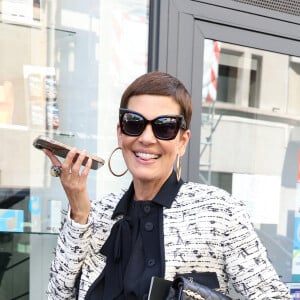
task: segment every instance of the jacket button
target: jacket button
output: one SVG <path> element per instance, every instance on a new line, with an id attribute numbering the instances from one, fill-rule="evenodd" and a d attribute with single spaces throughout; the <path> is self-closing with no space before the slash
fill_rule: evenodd
<path id="1" fill-rule="evenodd" d="M 153 223 L 151 222 L 146 222 L 144 227 L 146 231 L 152 231 L 154 227 Z"/>
<path id="2" fill-rule="evenodd" d="M 143 210 L 144 208 L 144 212 L 148 214 L 149 212 L 150 214 L 151 208 L 149 204 L 145 204 Z"/>
<path id="3" fill-rule="evenodd" d="M 148 267 L 153 267 L 155 264 L 155 259 L 149 259 L 147 263 Z"/>

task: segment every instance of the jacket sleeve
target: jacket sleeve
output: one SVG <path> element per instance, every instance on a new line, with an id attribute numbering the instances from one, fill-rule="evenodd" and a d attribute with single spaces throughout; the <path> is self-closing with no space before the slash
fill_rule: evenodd
<path id="1" fill-rule="evenodd" d="M 226 263 L 226 269 L 236 291 L 247 297 L 247 299 L 259 300 L 268 299 L 292 299 L 285 284 L 281 282 L 275 270 L 268 257 L 266 249 L 263 245 L 256 233 L 252 224 L 249 216 L 245 211 L 243 202 L 233 207 L 230 213 L 232 217 L 225 235 L 224 243 L 224 247 Z"/>
<path id="2" fill-rule="evenodd" d="M 57 244 L 55 251 L 55 256 L 51 264 L 50 275 L 47 294 L 49 300 L 59 300 L 66 299 L 71 300 L 76 298 L 76 281 L 79 277 L 81 272 L 81 268 L 84 260 L 89 248 L 92 231 L 90 221 L 84 225 L 79 224 L 73 221 L 68 214 L 63 224 L 62 229 L 58 237 Z"/>

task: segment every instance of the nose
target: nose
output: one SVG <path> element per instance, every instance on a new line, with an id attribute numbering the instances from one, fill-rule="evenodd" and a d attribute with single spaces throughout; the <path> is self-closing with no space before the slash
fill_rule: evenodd
<path id="1" fill-rule="evenodd" d="M 156 141 L 156 138 L 153 132 L 153 131 L 152 127 L 150 123 L 148 123 L 145 128 L 141 135 L 139 136 L 139 140 L 145 143 L 152 143 Z"/>

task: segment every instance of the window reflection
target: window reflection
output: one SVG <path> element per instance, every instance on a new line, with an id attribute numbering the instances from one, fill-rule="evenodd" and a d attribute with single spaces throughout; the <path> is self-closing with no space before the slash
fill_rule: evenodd
<path id="1" fill-rule="evenodd" d="M 130 0 L 94 1 L 88 5 L 81 1 L 17 1 L 5 0 L 0 3 L 0 59 L 1 63 L 0 74 L 0 245 L 0 299 L 16 299 L 32 297 L 44 299 L 47 288 L 50 264 L 57 237 L 64 211 L 68 208 L 65 195 L 58 180 L 48 175 L 51 163 L 42 152 L 32 146 L 33 140 L 39 135 L 45 135 L 79 149 L 86 149 L 91 153 L 107 158 L 117 144 L 116 127 L 118 107 L 121 93 L 126 85 L 139 75 L 146 71 L 148 54 L 149 0 Z M 120 182 L 113 180 L 107 167 L 98 172 L 92 171 L 89 176 L 89 185 L 91 200 L 100 194 L 110 192 L 115 189 L 120 190 Z M 128 186 L 124 179 L 121 185 Z"/>
<path id="2" fill-rule="evenodd" d="M 266 246 L 278 272 L 282 276 L 284 281 L 298 281 L 300 277 L 300 271 L 298 267 L 298 236 L 294 234 L 294 224 L 300 223 L 298 213 L 300 205 L 297 176 L 299 163 L 300 137 L 300 58 L 211 40 L 205 40 L 203 77 L 201 143 L 200 148 L 199 180 L 204 183 L 216 185 L 226 190 L 239 198 L 244 200 L 258 233 Z"/>
<path id="3" fill-rule="evenodd" d="M 266 51 L 221 42 L 206 40 L 205 45 L 203 92 L 203 101 L 215 100 L 224 104 L 233 104 L 236 106 L 254 108 L 259 108 L 264 112 L 278 112 L 295 116 L 299 116 L 300 112 L 300 103 L 296 100 L 300 90 L 300 58 Z M 216 90 L 214 95 L 213 88 Z M 218 44 L 218 48 L 214 45 Z"/>

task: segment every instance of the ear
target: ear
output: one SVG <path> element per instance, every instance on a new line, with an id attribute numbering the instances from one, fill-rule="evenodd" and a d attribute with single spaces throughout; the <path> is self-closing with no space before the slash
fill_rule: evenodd
<path id="1" fill-rule="evenodd" d="M 118 142 L 118 146 L 122 148 L 122 134 L 121 129 L 119 123 L 117 125 L 117 134 Z"/>
<path id="2" fill-rule="evenodd" d="M 183 156 L 186 150 L 190 137 L 190 130 L 186 130 L 182 133 L 184 134 L 181 134 L 179 144 L 179 149 L 178 154 L 179 156 Z"/>

